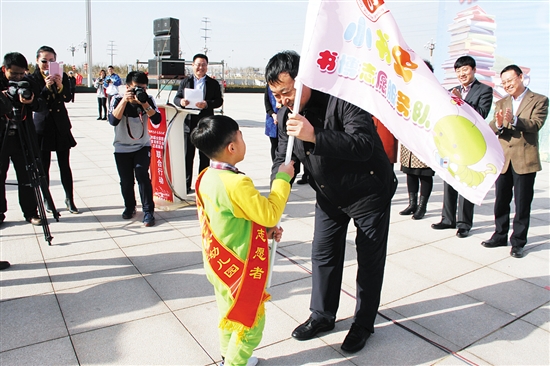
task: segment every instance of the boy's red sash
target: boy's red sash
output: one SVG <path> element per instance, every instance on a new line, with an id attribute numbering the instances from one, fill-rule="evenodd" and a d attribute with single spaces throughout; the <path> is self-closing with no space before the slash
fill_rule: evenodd
<path id="1" fill-rule="evenodd" d="M 264 227 L 253 222 L 248 255 L 245 261 L 241 259 L 220 241 L 216 237 L 211 229 L 209 219 L 204 211 L 202 200 L 199 191 L 199 185 L 206 168 L 197 179 L 196 186 L 197 208 L 202 234 L 202 246 L 204 253 L 204 257 L 217 278 L 229 288 L 234 301 L 232 306 L 226 315 L 226 320 L 242 324 L 247 328 L 251 328 L 255 323 L 261 304 L 266 301 L 269 297 L 265 290 L 269 267 L 269 256 L 267 233 Z"/>

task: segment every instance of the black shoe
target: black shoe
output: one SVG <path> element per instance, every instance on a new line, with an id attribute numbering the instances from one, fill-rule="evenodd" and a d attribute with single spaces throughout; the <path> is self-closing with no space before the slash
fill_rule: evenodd
<path id="1" fill-rule="evenodd" d="M 0 213 L 0 225 L 4 222 L 5 218 L 5 214 L 4 213 Z"/>
<path id="2" fill-rule="evenodd" d="M 331 331 L 335 327 L 334 323 L 327 320 L 316 320 L 310 317 L 307 321 L 296 328 L 292 333 L 292 337 L 298 340 L 307 340 L 311 339 L 319 332 Z"/>
<path id="3" fill-rule="evenodd" d="M 7 261 L 0 261 L 0 270 L 2 270 L 6 269 L 10 267 L 10 263 Z"/>
<path id="4" fill-rule="evenodd" d="M 456 236 L 460 238 L 464 238 L 468 237 L 470 229 L 460 228 L 457 230 Z"/>
<path id="5" fill-rule="evenodd" d="M 418 204 L 418 206 L 411 219 L 418 220 L 422 219 L 425 215 L 427 210 L 427 207 L 428 197 L 422 196 L 421 195 Z"/>
<path id="6" fill-rule="evenodd" d="M 107 117 L 103 117 L 102 120 L 107 120 Z"/>
<path id="7" fill-rule="evenodd" d="M 417 209 L 418 205 L 418 194 L 409 192 L 409 206 L 408 206 L 403 210 L 398 213 L 401 215 L 409 215 L 414 214 Z"/>
<path id="8" fill-rule="evenodd" d="M 135 208 L 126 208 L 123 212 L 122 214 L 122 218 L 125 219 L 131 219 L 136 215 L 136 211 Z"/>
<path id="9" fill-rule="evenodd" d="M 516 246 L 512 246 L 512 248 L 510 254 L 512 257 L 517 258 L 522 258 L 523 256 L 524 248 L 522 247 Z"/>
<path id="10" fill-rule="evenodd" d="M 456 225 L 447 224 L 443 222 L 440 222 L 436 224 L 432 224 L 431 227 L 436 230 L 448 229 L 452 228 L 452 229 L 456 228 Z"/>
<path id="11" fill-rule="evenodd" d="M 503 247 L 507 246 L 507 241 L 498 241 L 494 239 L 491 238 L 491 239 L 484 241 L 482 241 L 481 245 L 487 248 L 490 248 Z"/>
<path id="12" fill-rule="evenodd" d="M 76 207 L 74 203 L 73 199 L 66 198 L 65 200 L 65 204 L 70 213 L 74 214 L 78 214 L 79 212 L 79 211 Z"/>
<path id="13" fill-rule="evenodd" d="M 38 226 L 42 225 L 42 221 L 40 217 L 37 216 L 39 215 L 34 215 L 34 216 L 26 218 L 26 221 L 32 224 L 33 225 Z"/>
<path id="14" fill-rule="evenodd" d="M 371 333 L 368 329 L 353 323 L 344 341 L 341 346 L 341 349 L 347 352 L 356 352 L 360 350 L 364 347 L 367 340 L 370 337 Z"/>
<path id="15" fill-rule="evenodd" d="M 302 175 L 302 178 L 300 180 L 296 181 L 296 184 L 301 185 L 309 184 L 308 183 L 308 176 Z"/>
<path id="16" fill-rule="evenodd" d="M 102 120 L 103 118 L 101 116 L 96 119 L 98 120 Z"/>

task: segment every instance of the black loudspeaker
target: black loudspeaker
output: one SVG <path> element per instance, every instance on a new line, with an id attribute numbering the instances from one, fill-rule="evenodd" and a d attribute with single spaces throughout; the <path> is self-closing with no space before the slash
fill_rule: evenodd
<path id="1" fill-rule="evenodd" d="M 172 34 L 174 35 L 158 36 L 154 37 L 153 42 L 153 52 L 155 56 L 171 56 L 171 58 L 177 58 L 179 55 L 179 38 L 177 34 Z"/>
<path id="2" fill-rule="evenodd" d="M 179 19 L 171 18 L 162 18 L 154 20 L 153 25 L 153 33 L 155 36 L 164 35 L 168 35 L 172 34 L 175 35 L 179 35 Z"/>
<path id="3" fill-rule="evenodd" d="M 151 77 L 151 75 L 158 76 L 158 75 L 169 76 L 173 78 L 178 77 L 183 77 L 185 74 L 185 60 L 181 59 L 182 60 L 160 59 L 162 60 L 150 59 L 148 61 L 148 73 Z M 160 72 L 157 71 L 157 62 L 160 67 Z"/>

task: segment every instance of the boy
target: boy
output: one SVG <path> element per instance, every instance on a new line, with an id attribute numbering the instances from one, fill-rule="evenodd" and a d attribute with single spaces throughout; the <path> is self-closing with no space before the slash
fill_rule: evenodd
<path id="1" fill-rule="evenodd" d="M 255 365 L 258 359 L 251 356 L 254 349 L 260 343 L 265 322 L 264 302 L 270 298 L 265 289 L 269 268 L 268 238 L 272 237 L 277 241 L 281 239 L 282 229 L 275 228 L 281 216 L 290 193 L 290 180 L 295 172 L 292 164 L 280 166 L 268 197 L 261 196 L 254 186 L 252 181 L 234 166 L 243 159 L 247 149 L 237 122 L 226 116 L 216 115 L 205 117 L 200 120 L 197 127 L 191 134 L 191 142 L 211 160 L 210 167 L 202 171 L 196 182 L 197 205 L 203 240 L 203 260 L 208 279 L 213 284 L 221 320 L 219 326 L 220 347 L 224 366 L 245 365 Z"/>
<path id="2" fill-rule="evenodd" d="M 125 209 L 122 215 L 122 219 L 130 219 L 136 215 L 136 202 L 134 188 L 134 173 L 137 181 L 144 215 L 143 222 L 145 226 L 155 226 L 153 193 L 149 174 L 150 158 L 150 139 L 148 133 L 148 120 L 157 126 L 161 121 L 161 116 L 152 97 L 146 94 L 148 79 L 146 73 L 133 71 L 129 73 L 126 79 L 127 89 L 124 95 L 116 95 L 109 113 L 109 123 L 115 127 L 115 136 L 113 144 L 115 148 L 115 159 L 121 182 L 121 189 L 124 200 Z"/>

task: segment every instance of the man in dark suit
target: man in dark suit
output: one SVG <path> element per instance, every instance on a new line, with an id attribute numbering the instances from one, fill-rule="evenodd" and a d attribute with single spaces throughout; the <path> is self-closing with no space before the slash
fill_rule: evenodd
<path id="1" fill-rule="evenodd" d="M 491 108 L 493 93 L 492 88 L 479 82 L 475 77 L 476 67 L 476 62 L 471 56 L 462 56 L 456 60 L 454 66 L 457 77 L 461 85 L 460 85 L 450 91 L 456 97 L 462 99 L 473 108 L 484 118 L 486 118 Z M 464 238 L 468 236 L 473 223 L 474 204 L 458 194 L 456 190 L 450 185 L 444 182 L 444 200 L 442 212 L 442 218 L 439 223 L 430 225 L 432 228 L 438 230 L 458 227 L 456 235 L 460 238 Z M 458 216 L 457 213 L 457 198 L 458 200 Z"/>
<path id="2" fill-rule="evenodd" d="M 191 187 L 193 171 L 193 162 L 195 155 L 195 146 L 191 143 L 190 136 L 191 132 L 196 128 L 199 120 L 203 117 L 214 115 L 214 109 L 222 106 L 223 101 L 220 84 L 214 79 L 206 75 L 208 68 L 208 57 L 203 54 L 196 54 L 193 58 L 193 74 L 184 78 L 181 82 L 174 100 L 175 105 L 185 108 L 201 109 L 198 115 L 188 114 L 185 121 L 185 134 L 186 152 L 185 161 L 186 175 L 187 193 L 191 193 Z M 198 89 L 202 90 L 203 100 L 191 106 L 190 101 L 185 98 L 185 88 L 190 89 Z M 199 151 L 199 172 L 209 166 L 210 161 L 206 155 Z"/>
<path id="3" fill-rule="evenodd" d="M 374 331 L 374 324 L 380 300 L 387 247 L 391 200 L 397 186 L 397 180 L 369 113 L 339 98 L 303 86 L 301 99 L 297 100 L 294 80 L 297 75 L 300 57 L 293 50 L 275 54 L 266 65 L 266 80 L 277 102 L 283 106 L 278 113 L 278 147 L 273 165 L 272 180 L 276 174 L 276 168 L 284 161 L 289 136 L 295 136 L 293 152 L 311 174 L 308 183 L 316 192 L 315 221 L 312 245 L 312 286 L 309 319 L 295 329 L 292 334 L 293 338 L 303 341 L 311 339 L 318 333 L 334 329 L 341 291 L 348 226 L 352 219 L 357 231 L 355 245 L 358 266 L 356 282 L 357 302 L 353 323 L 341 347 L 345 352 L 357 352 L 363 348 L 367 340 Z M 302 114 L 297 114 L 299 108 Z"/>
<path id="4" fill-rule="evenodd" d="M 515 216 L 513 222 L 513 230 L 510 240 L 512 247 L 510 255 L 516 258 L 523 258 L 523 249 L 526 244 L 530 218 L 531 203 L 534 195 L 534 184 L 536 172 L 542 170 L 539 153 L 539 139 L 538 132 L 547 120 L 549 99 L 545 96 L 533 92 L 524 86 L 522 69 L 515 65 L 509 65 L 501 71 L 501 84 L 509 95 L 496 103 L 495 110 L 495 116 L 489 124 L 498 137 L 504 151 L 505 161 L 502 171 L 495 184 L 495 203 L 494 207 L 495 223 L 495 231 L 490 239 L 482 242 L 482 246 L 490 248 L 501 246 L 507 246 L 507 237 L 509 229 L 510 204 L 513 195 L 515 204 Z"/>

